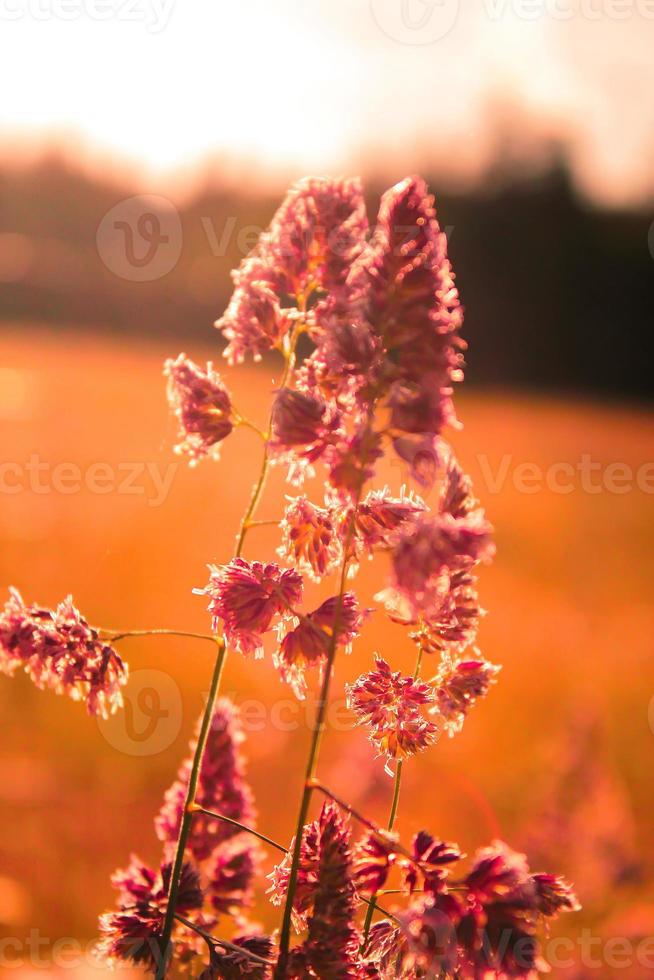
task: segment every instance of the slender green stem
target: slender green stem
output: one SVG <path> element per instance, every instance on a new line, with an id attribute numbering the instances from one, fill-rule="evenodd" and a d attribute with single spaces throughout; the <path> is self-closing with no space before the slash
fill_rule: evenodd
<path id="1" fill-rule="evenodd" d="M 252 835 L 267 844 L 283 853 L 287 853 L 287 848 L 265 835 L 255 829 L 227 816 L 192 803 L 191 808 L 192 812 L 202 813 L 208 816 L 222 821 Z"/>
<path id="2" fill-rule="evenodd" d="M 346 582 L 350 548 L 354 525 L 354 510 L 353 510 L 346 537 L 339 589 L 334 616 L 334 625 L 325 665 L 317 716 L 313 732 L 305 776 L 305 781 L 298 814 L 294 845 L 280 936 L 280 949 L 278 961 L 274 976 L 280 980 L 285 974 L 289 949 L 293 902 L 298 877 L 303 831 L 308 815 L 312 792 L 315 787 L 315 777 L 327 710 L 331 678 L 337 646 L 342 605 Z"/>
<path id="3" fill-rule="evenodd" d="M 127 630 L 121 631 L 97 628 L 100 633 L 104 634 L 103 639 L 109 642 L 117 642 L 124 639 L 131 638 L 153 636 L 173 636 L 208 640 L 215 643 L 216 639 L 215 634 L 209 634 L 179 630 L 158 628 L 154 629 Z"/>
<path id="4" fill-rule="evenodd" d="M 389 816 L 388 827 L 389 833 L 393 830 L 397 816 L 399 805 L 403 767 L 403 760 L 398 760 L 395 777 L 393 797 Z M 377 896 L 376 894 L 371 897 L 371 901 L 366 914 L 363 930 L 363 939 L 362 950 L 366 946 L 375 910 L 378 907 L 376 902 Z M 422 652 L 421 648 L 418 653 L 414 674 L 414 681 L 419 676 L 422 660 Z"/>
<path id="5" fill-rule="evenodd" d="M 193 811 L 191 807 L 194 802 L 202 759 L 209 731 L 216 699 L 225 662 L 226 650 L 224 642 L 218 640 L 219 650 L 213 672 L 207 703 L 202 719 L 199 734 L 194 753 L 176 850 L 170 880 L 167 906 L 161 940 L 161 957 L 157 972 L 157 980 L 162 980 L 166 975 L 170 952 L 170 942 L 174 921 L 175 911 L 186 845 L 191 828 Z"/>
<path id="6" fill-rule="evenodd" d="M 226 644 L 222 639 L 219 643 L 219 652 L 215 663 L 208 697 L 193 758 L 178 840 L 170 880 L 167 905 L 161 937 L 161 956 L 156 975 L 156 980 L 164 980 L 170 957 L 170 943 L 175 917 L 175 909 L 186 846 L 195 810 L 195 795 L 204 751 L 226 658 Z M 260 472 L 239 528 L 235 557 L 241 556 L 249 526 L 263 493 L 269 466 L 269 437 L 272 421 L 272 410 L 264 443 L 264 448 Z M 281 382 L 285 384 L 294 363 L 295 337 L 290 342 Z"/>
<path id="7" fill-rule="evenodd" d="M 394 791 L 388 823 L 388 831 L 392 832 L 396 818 L 399 804 L 403 764 L 402 760 L 398 760 L 394 783 Z M 373 894 L 369 903 L 364 922 L 362 949 L 366 946 L 374 914 L 377 908 L 377 895 Z"/>

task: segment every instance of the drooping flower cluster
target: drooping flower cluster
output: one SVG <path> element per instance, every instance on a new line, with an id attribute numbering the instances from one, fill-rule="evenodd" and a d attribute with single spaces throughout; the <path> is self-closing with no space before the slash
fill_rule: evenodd
<path id="1" fill-rule="evenodd" d="M 209 611 L 212 615 L 214 631 L 222 627 L 225 638 L 230 647 L 246 655 L 253 652 L 257 658 L 263 655 L 263 635 L 272 629 L 275 622 L 292 616 L 294 608 L 302 599 L 302 580 L 300 575 L 292 570 L 282 570 L 276 563 L 249 562 L 241 558 L 236 558 L 224 566 L 210 566 L 210 580 L 205 588 L 195 590 L 197 594 L 209 596 Z"/>
<path id="2" fill-rule="evenodd" d="M 170 359 L 165 362 L 164 373 L 168 380 L 168 400 L 179 425 L 179 441 L 175 449 L 176 453 L 188 455 L 192 466 L 208 455 L 218 459 L 219 445 L 231 432 L 234 426 L 231 398 L 220 376 L 209 362 L 205 371 L 182 353 L 175 360 Z"/>
<path id="3" fill-rule="evenodd" d="M 349 652 L 354 639 L 359 635 L 365 615 L 360 609 L 356 595 L 352 592 L 346 592 L 341 595 L 329 598 L 314 611 L 301 617 L 295 628 L 286 633 L 275 656 L 275 662 L 283 679 L 292 686 L 297 696 L 302 698 L 306 689 L 305 671 L 309 668 L 322 666 L 327 659 L 332 645 L 336 648 L 343 647 Z"/>
<path id="4" fill-rule="evenodd" d="M 357 717 L 357 723 L 368 725 L 370 738 L 380 754 L 386 757 L 386 769 L 392 773 L 390 765 L 394 760 L 407 758 L 424 749 L 435 741 L 439 732 L 438 726 L 424 717 L 423 708 L 434 701 L 434 693 L 428 684 L 393 671 L 385 660 L 377 656 L 375 662 L 375 669 L 359 677 L 355 684 L 347 689 L 348 704 Z"/>
<path id="5" fill-rule="evenodd" d="M 246 949 L 253 943 L 270 941 L 253 934 L 245 914 L 252 901 L 252 887 L 260 859 L 259 849 L 253 837 L 231 823 L 205 813 L 204 809 L 252 827 L 256 824 L 256 815 L 251 791 L 245 779 L 245 769 L 240 747 L 244 737 L 237 709 L 228 699 L 220 698 L 215 708 L 200 769 L 195 801 L 197 807 L 186 846 L 184 871 L 176 911 L 206 931 L 216 927 L 224 917 L 231 917 L 239 926 Z M 192 762 L 190 758 L 181 764 L 177 779 L 166 793 L 161 810 L 155 820 L 155 830 L 163 845 L 163 865 L 159 875 L 134 857 L 128 868 L 115 874 L 111 880 L 118 891 L 118 911 L 104 915 L 100 921 L 102 934 L 101 950 L 110 960 L 129 959 L 155 967 L 154 955 L 160 955 L 163 920 L 167 906 L 167 886 L 185 804 Z M 172 934 L 177 962 L 188 964 L 203 952 L 203 942 L 191 932 L 180 927 Z M 217 949 L 208 968 L 218 978 L 222 968 L 236 970 L 237 963 L 225 953 L 227 966 L 221 960 L 221 951 Z M 190 750 L 196 751 L 193 739 Z M 248 967 L 255 961 L 247 959 Z"/>
<path id="6" fill-rule="evenodd" d="M 384 980 L 399 977 L 432 976 L 456 977 L 462 980 L 478 980 L 482 977 L 535 978 L 539 969 L 543 967 L 537 933 L 542 920 L 579 907 L 571 888 L 563 879 L 541 874 L 531 875 L 524 856 L 513 851 L 504 843 L 497 841 L 476 853 L 470 872 L 462 879 L 451 885 L 443 867 L 437 875 L 423 872 L 422 852 L 427 866 L 435 862 L 414 842 L 415 864 L 422 888 L 420 893 L 398 917 L 399 926 L 387 920 L 374 925 L 366 952 Z M 448 866 L 462 856 L 449 845 L 442 845 Z M 429 838 L 434 854 L 439 855 L 439 847 Z"/>
<path id="7" fill-rule="evenodd" d="M 132 854 L 129 866 L 113 873 L 111 880 L 118 893 L 117 902 L 117 911 L 103 914 L 99 920 L 101 936 L 98 946 L 99 954 L 110 963 L 127 960 L 145 967 L 154 972 L 162 959 L 161 938 L 165 913 L 168 905 L 168 892 L 171 870 L 171 864 L 163 864 L 157 872 L 141 862 L 139 858 Z M 197 871 L 188 862 L 183 865 L 176 906 L 177 913 L 184 915 L 193 914 L 203 906 L 203 896 Z"/>
<path id="8" fill-rule="evenodd" d="M 128 668 L 114 648 L 100 638 L 98 631 L 91 626 L 76 608 L 70 595 L 53 610 L 33 605 L 26 605 L 17 590 L 12 588 L 7 602 L 0 615 L 0 672 L 13 676 L 18 669 L 23 669 L 39 688 L 51 690 L 58 694 L 65 694 L 77 701 L 84 701 L 90 714 L 106 717 L 123 704 L 122 689 L 128 679 Z"/>

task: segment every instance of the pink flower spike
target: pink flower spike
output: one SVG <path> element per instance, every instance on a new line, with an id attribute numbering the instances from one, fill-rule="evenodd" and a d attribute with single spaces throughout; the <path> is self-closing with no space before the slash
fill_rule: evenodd
<path id="1" fill-rule="evenodd" d="M 116 651 L 100 637 L 76 608 L 70 596 L 60 603 L 55 610 L 26 605 L 17 590 L 10 588 L 10 597 L 0 615 L 0 671 L 12 676 L 19 667 L 23 668 L 37 687 L 68 695 L 72 700 L 85 702 L 89 713 L 105 718 L 123 705 L 122 689 L 128 679 L 128 668 Z"/>
<path id="2" fill-rule="evenodd" d="M 327 600 L 318 608 L 300 619 L 298 625 L 284 636 L 279 650 L 275 657 L 275 662 L 284 681 L 290 684 L 298 698 L 303 699 L 306 691 L 305 671 L 309 668 L 322 665 L 328 656 L 331 647 L 336 621 L 338 631 L 336 643 L 350 652 L 352 643 L 359 634 L 367 611 L 361 611 L 354 592 L 345 592 L 341 598 L 334 596 Z"/>
<path id="3" fill-rule="evenodd" d="M 342 560 L 342 546 L 339 534 L 339 519 L 336 509 L 322 508 L 314 504 L 305 496 L 290 498 L 281 524 L 282 536 L 282 546 L 277 550 L 281 558 L 317 582 L 339 565 Z"/>
<path id="4" fill-rule="evenodd" d="M 282 570 L 276 563 L 249 562 L 241 558 L 235 558 L 225 566 L 209 566 L 211 573 L 209 582 L 204 589 L 196 589 L 194 593 L 209 596 L 208 609 L 212 616 L 214 631 L 222 626 L 226 642 L 236 650 L 246 655 L 253 652 L 257 658 L 263 655 L 263 634 L 272 629 L 275 618 L 279 617 L 283 620 L 292 615 L 292 608 L 301 601 L 303 587 L 301 575 L 291 569 Z"/>
<path id="5" fill-rule="evenodd" d="M 206 456 L 217 458 L 220 444 L 231 432 L 234 426 L 230 395 L 221 378 L 209 362 L 205 371 L 181 353 L 176 360 L 169 359 L 165 363 L 164 374 L 168 379 L 168 400 L 179 424 L 179 441 L 175 448 L 176 453 L 189 455 L 191 465 L 195 465 Z"/>
<path id="6" fill-rule="evenodd" d="M 356 715 L 358 724 L 368 725 L 370 731 L 369 736 L 379 753 L 387 757 L 386 771 L 392 774 L 390 767 L 392 761 L 409 757 L 424 749 L 435 741 L 439 732 L 438 726 L 426 720 L 421 710 L 434 701 L 434 694 L 429 685 L 399 672 L 393 672 L 387 662 L 377 655 L 375 661 L 375 669 L 359 677 L 355 684 L 346 688 L 348 705 Z"/>

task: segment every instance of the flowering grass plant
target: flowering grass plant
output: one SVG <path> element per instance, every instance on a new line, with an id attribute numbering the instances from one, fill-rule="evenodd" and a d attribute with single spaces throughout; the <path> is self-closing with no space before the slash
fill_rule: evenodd
<path id="1" fill-rule="evenodd" d="M 415 754 L 429 750 L 442 732 L 456 736 L 473 706 L 496 683 L 499 667 L 486 661 L 475 645 L 481 613 L 477 590 L 477 570 L 494 555 L 492 527 L 442 432 L 458 426 L 452 393 L 463 372 L 462 308 L 432 198 L 420 178 L 407 178 L 383 194 L 375 226 L 369 229 L 361 186 L 353 180 L 305 179 L 292 188 L 255 248 L 234 272 L 234 295 L 217 326 L 227 341 L 225 355 L 230 366 L 277 351 L 282 366 L 267 422 L 262 427 L 241 415 L 222 376 L 211 363 L 199 366 L 183 354 L 165 363 L 168 398 L 180 430 L 176 450 L 194 465 L 218 459 L 221 443 L 246 425 L 261 438 L 261 466 L 237 533 L 235 554 L 210 566 L 207 584 L 195 590 L 206 602 L 211 632 L 192 635 L 215 644 L 216 658 L 205 712 L 154 825 L 162 847 L 160 865 L 152 869 L 135 856 L 113 876 L 117 909 L 100 916 L 101 950 L 107 961 L 130 960 L 162 978 L 183 968 L 203 978 L 462 978 L 532 978 L 544 967 L 537 935 L 545 920 L 578 907 L 570 885 L 552 874 L 530 872 L 526 858 L 499 840 L 481 847 L 468 862 L 457 846 L 424 829 L 404 843 L 395 832 L 403 768 Z M 267 646 L 282 680 L 301 699 L 310 685 L 319 688 L 319 710 L 298 792 L 296 831 L 287 847 L 260 832 L 243 756 L 243 734 L 236 706 L 219 695 L 227 654 L 259 659 Z M 0 669 L 10 675 L 23 668 L 38 686 L 85 701 L 89 712 L 103 715 L 120 708 L 128 669 L 115 648 L 124 638 L 166 630 L 113 633 L 91 627 L 68 598 L 55 611 L 29 605 L 13 590 L 0 618 Z M 374 613 L 402 624 L 415 651 L 414 672 L 403 675 L 385 649 L 345 691 L 353 720 L 368 730 L 371 746 L 393 781 L 391 813 L 383 829 L 320 781 L 319 760 L 336 656 L 350 649 Z M 289 482 L 276 555 L 244 556 L 271 465 L 285 468 Z M 268 881 L 269 900 L 282 911 L 279 929 L 267 936 L 251 919 L 254 892 L 266 850 L 280 855 Z M 354 587 L 359 564 L 382 553 L 387 555 L 388 578 L 376 596 L 376 609 L 363 608 Z M 414 489 L 373 486 L 379 462 L 390 453 L 404 461 Z M 304 584 L 332 580 L 331 595 L 315 609 L 305 603 Z M 319 471 L 321 493 L 311 491 Z"/>

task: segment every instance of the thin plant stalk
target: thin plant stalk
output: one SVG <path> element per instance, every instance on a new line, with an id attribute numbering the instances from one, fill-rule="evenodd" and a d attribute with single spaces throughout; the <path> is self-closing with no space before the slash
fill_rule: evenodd
<path id="1" fill-rule="evenodd" d="M 394 790 L 393 795 L 387 828 L 389 832 L 393 831 L 398 812 L 401 789 L 403 766 L 403 760 L 398 760 L 394 783 Z M 376 900 L 378 895 L 373 894 L 367 909 L 364 922 L 363 933 L 362 951 L 365 950 L 375 911 L 378 908 Z M 419 650 L 416 665 L 414 672 L 414 681 L 418 677 L 420 672 L 422 659 L 422 650 Z"/>
<path id="2" fill-rule="evenodd" d="M 338 645 L 338 638 L 343 599 L 346 587 L 350 548 L 353 540 L 355 515 L 361 496 L 364 482 L 362 479 L 357 493 L 345 538 L 344 555 L 341 567 L 339 589 L 335 608 L 333 629 L 325 665 L 316 720 L 312 737 L 305 774 L 305 780 L 297 820 L 294 845 L 286 898 L 280 934 L 279 957 L 274 977 L 283 979 L 287 964 L 290 942 L 293 901 L 298 878 L 303 829 L 307 819 L 313 791 L 316 787 L 316 774 L 327 709 L 334 662 Z M 375 405 L 371 405 L 367 426 L 371 428 Z"/>
<path id="3" fill-rule="evenodd" d="M 170 943 L 175 917 L 175 910 L 186 846 L 191 828 L 195 805 L 195 795 L 204 752 L 225 663 L 227 651 L 225 641 L 217 639 L 219 651 L 215 662 L 207 701 L 201 722 L 200 731 L 193 758 L 178 839 L 171 874 L 166 912 L 161 937 L 162 953 L 155 980 L 165 980 L 170 950 Z M 272 419 L 271 413 L 265 439 L 261 468 L 239 528 L 235 557 L 241 556 L 250 524 L 264 490 L 269 467 L 269 442 Z M 285 385 L 294 364 L 297 328 L 285 356 L 285 364 L 279 386 Z"/>

